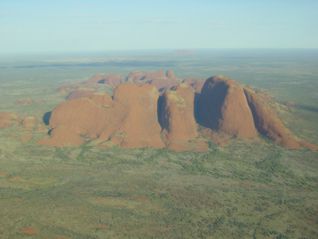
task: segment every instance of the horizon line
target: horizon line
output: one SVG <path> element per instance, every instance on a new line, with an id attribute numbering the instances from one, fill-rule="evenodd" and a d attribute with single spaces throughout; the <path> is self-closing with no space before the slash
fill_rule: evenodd
<path id="1" fill-rule="evenodd" d="M 51 55 L 60 54 L 78 54 L 99 53 L 105 53 L 110 52 L 108 53 L 125 52 L 145 52 L 168 51 L 202 51 L 207 50 L 205 51 L 214 50 L 318 50 L 318 47 L 293 47 L 295 48 L 288 47 L 284 48 L 280 47 L 275 48 L 275 47 L 244 48 L 228 48 L 224 47 L 226 48 L 151 48 L 129 49 L 114 49 L 92 50 L 72 50 L 58 51 L 60 50 L 54 51 L 38 51 L 16 52 L 6 52 L 0 53 L 0 56 L 11 55 L 36 55 L 53 54 Z"/>

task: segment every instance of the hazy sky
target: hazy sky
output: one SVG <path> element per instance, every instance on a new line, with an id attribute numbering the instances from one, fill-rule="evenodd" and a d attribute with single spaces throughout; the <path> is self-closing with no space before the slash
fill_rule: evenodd
<path id="1" fill-rule="evenodd" d="M 217 48 L 318 48 L 318 0 L 113 0 L 0 0 L 0 53 L 87 51 L 153 49 Z"/>

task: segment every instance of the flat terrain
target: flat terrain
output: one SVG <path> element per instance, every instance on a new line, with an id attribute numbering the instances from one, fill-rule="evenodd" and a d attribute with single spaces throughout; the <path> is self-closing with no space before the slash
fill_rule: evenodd
<path id="1" fill-rule="evenodd" d="M 46 134 L 36 133 L 28 144 L 21 142 L 22 128 L 14 127 L 0 130 L 0 238 L 199 238 L 318 238 L 318 153 L 307 150 L 288 151 L 267 141 L 261 142 L 245 142 L 235 139 L 222 149 L 211 142 L 208 153 L 176 153 L 166 150 L 141 149 L 131 150 L 117 148 L 101 149 L 86 144 L 78 148 L 58 148 L 39 146 L 36 142 Z M 243 83 L 266 90 L 278 101 L 284 103 L 278 110 L 287 126 L 293 130 L 297 136 L 305 138 L 314 143 L 318 144 L 318 93 L 318 51 L 272 52 L 210 51 L 190 54 L 186 56 L 173 53 L 154 52 L 145 54 L 101 55 L 34 57 L 29 59 L 23 58 L 16 61 L 8 58 L 0 60 L 0 111 L 13 111 L 23 115 L 34 115 L 41 121 L 43 114 L 65 99 L 55 89 L 64 83 L 81 81 L 98 72 L 116 72 L 125 74 L 131 70 L 174 69 L 179 76 L 198 76 L 204 78 L 218 74 L 227 75 Z M 16 104 L 18 99 L 32 98 L 34 103 L 27 105 Z"/>

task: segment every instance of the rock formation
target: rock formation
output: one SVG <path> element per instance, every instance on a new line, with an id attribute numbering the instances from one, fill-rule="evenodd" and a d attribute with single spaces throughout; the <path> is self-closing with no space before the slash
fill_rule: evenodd
<path id="1" fill-rule="evenodd" d="M 50 138 L 46 138 L 41 140 L 38 142 L 39 144 L 53 146 L 60 147 L 79 146 L 86 142 L 85 141 L 82 137 L 71 129 L 66 126 L 62 125 L 53 129 L 50 133 Z"/>
<path id="2" fill-rule="evenodd" d="M 105 141 L 110 140 L 113 144 L 128 148 L 137 147 L 152 147 L 159 148 L 164 146 L 160 136 L 160 126 L 157 120 L 157 102 L 159 94 L 155 87 L 150 85 L 138 85 L 126 83 L 121 85 L 116 88 L 114 96 L 114 100 L 109 96 L 105 94 L 94 94 L 88 97 L 84 97 L 65 101 L 55 108 L 52 112 L 49 124 L 51 131 L 51 138 L 40 141 L 41 144 L 45 144 L 57 146 L 75 145 L 82 144 L 86 138 L 88 140 L 97 139 L 100 141 Z"/>
<path id="3" fill-rule="evenodd" d="M 69 95 L 65 98 L 69 100 L 74 99 L 85 97 L 88 97 L 92 95 L 95 91 L 91 89 L 78 89 L 80 90 L 75 90 L 69 93 Z"/>
<path id="4" fill-rule="evenodd" d="M 159 104 L 158 117 L 159 115 L 159 121 L 166 135 L 166 143 L 169 148 L 176 151 L 201 151 L 207 149 L 207 145 L 203 141 L 197 140 L 198 136 L 197 125 L 195 121 L 194 114 L 194 94 L 193 90 L 187 84 L 182 84 L 172 90 L 166 91 L 161 97 Z"/>
<path id="5" fill-rule="evenodd" d="M 159 80 L 167 78 L 163 70 L 159 70 L 157 71 L 153 71 L 149 72 L 139 71 L 130 72 L 127 77 L 127 80 L 131 82 L 138 83 L 143 83 L 148 82 L 152 80 Z"/>
<path id="6" fill-rule="evenodd" d="M 16 126 L 16 127 L 13 132 L 14 136 L 20 140 L 21 141 L 25 143 L 31 140 L 33 137 L 34 130 L 38 127 L 38 123 L 37 119 L 33 116 L 19 117 L 17 113 L 9 112 L 0 112 L 0 129 L 8 128 L 14 125 Z"/>
<path id="7" fill-rule="evenodd" d="M 196 93 L 200 93 L 202 89 L 205 82 L 205 81 L 201 79 L 188 78 L 183 80 L 183 83 L 185 83 L 189 85 L 193 88 Z"/>
<path id="8" fill-rule="evenodd" d="M 261 95 L 257 95 L 256 93 L 249 89 L 245 89 L 244 91 L 248 101 L 250 107 L 253 114 L 255 126 L 261 134 L 271 139 L 277 143 L 287 148 L 294 149 L 300 148 L 301 145 L 289 129 L 287 129 L 274 111 L 266 104 Z"/>
<path id="9" fill-rule="evenodd" d="M 215 131 L 219 131 L 236 137 L 245 138 L 253 138 L 257 137 L 257 131 L 254 124 L 253 116 L 245 96 L 243 88 L 238 84 L 232 80 L 221 76 L 215 76 L 217 77 L 212 77 L 206 80 L 202 89 L 198 102 L 197 114 L 198 120 L 202 125 Z"/>
<path id="10" fill-rule="evenodd" d="M 146 147 L 159 148 L 167 147 L 172 150 L 179 151 L 206 151 L 208 147 L 204 138 L 208 138 L 217 143 L 223 145 L 231 138 L 255 140 L 260 134 L 289 149 L 296 149 L 303 147 L 318 149 L 315 145 L 299 140 L 284 125 L 269 103 L 270 99 L 249 88 L 245 88 L 236 82 L 224 76 L 217 76 L 209 78 L 204 82 L 196 79 L 185 79 L 181 85 L 181 80 L 177 78 L 171 70 L 166 72 L 161 70 L 153 72 L 131 72 L 124 83 L 122 79 L 114 77 L 97 75 L 89 80 L 92 84 L 109 84 L 113 87 L 120 81 L 121 83 L 114 88 L 112 97 L 105 93 L 97 93 L 96 88 L 77 89 L 69 95 L 67 100 L 58 105 L 51 113 L 49 122 L 50 132 L 49 137 L 40 141 L 39 143 L 55 146 L 76 146 L 91 141 L 102 146 L 111 146 L 116 145 L 129 148 L 142 148 Z M 11 124 L 13 116 L 0 114 L 0 128 Z M 116 84 L 112 84 L 110 79 L 115 79 Z M 24 124 L 29 125 L 28 120 Z"/>
<path id="11" fill-rule="evenodd" d="M 160 134 L 161 129 L 157 119 L 157 103 L 159 96 L 157 89 L 153 86 L 149 85 L 139 85 L 126 83 L 128 84 L 123 84 L 116 88 L 114 95 L 115 109 L 119 105 L 121 106 L 124 114 L 125 115 L 115 135 L 111 136 L 111 141 L 121 146 L 130 148 L 141 147 L 149 147 L 160 148 L 164 147 Z"/>
<path id="12" fill-rule="evenodd" d="M 162 70 L 157 70 L 159 71 L 150 72 L 146 72 L 138 71 L 129 73 L 127 80 L 138 84 L 143 84 L 147 83 L 153 85 L 161 92 L 170 88 L 176 86 L 180 83 L 179 81 L 172 70 L 168 70 L 166 73 Z"/>
<path id="13" fill-rule="evenodd" d="M 90 139 L 96 139 L 103 131 L 107 131 L 113 126 L 112 115 L 110 108 L 112 105 L 111 97 L 105 94 L 104 96 L 100 95 L 93 95 L 91 98 L 85 97 L 65 101 L 59 105 L 52 111 L 49 123 L 51 130 L 51 138 L 40 141 L 40 143 L 58 146 L 62 143 L 62 146 L 67 145 L 77 145 L 83 143 L 85 138 Z"/>
<path id="14" fill-rule="evenodd" d="M 24 128 L 25 129 L 29 130 L 33 130 L 36 126 L 37 125 L 37 121 L 35 117 L 33 116 L 28 116 L 24 118 L 21 123 Z"/>
<path id="15" fill-rule="evenodd" d="M 106 75 L 102 74 L 97 74 L 93 76 L 88 80 L 87 79 L 86 83 L 101 84 L 105 84 L 110 86 L 113 87 L 113 88 L 122 83 L 122 79 L 123 80 L 121 76 L 116 74 L 110 74 Z"/>
<path id="16" fill-rule="evenodd" d="M 0 129 L 2 128 L 6 128 L 11 127 L 16 121 L 17 123 L 18 118 L 18 115 L 16 113 L 8 112 L 0 112 Z"/>

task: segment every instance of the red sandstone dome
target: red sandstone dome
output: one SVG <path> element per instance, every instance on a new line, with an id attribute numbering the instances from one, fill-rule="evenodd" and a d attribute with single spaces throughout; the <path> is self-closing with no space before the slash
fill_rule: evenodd
<path id="1" fill-rule="evenodd" d="M 89 97 L 84 97 L 63 102 L 53 110 L 50 118 L 51 138 L 40 141 L 41 144 L 47 144 L 56 146 L 65 145 L 76 145 L 84 143 L 86 140 L 99 139 L 99 141 L 105 141 L 110 140 L 113 144 L 125 147 L 152 147 L 159 148 L 164 147 L 160 134 L 161 130 L 160 126 L 157 120 L 157 103 L 159 94 L 156 88 L 150 85 L 138 85 L 127 83 L 119 86 L 115 91 L 114 100 L 109 96 L 105 94 L 94 94 Z"/>
<path id="2" fill-rule="evenodd" d="M 112 128 L 110 107 L 112 106 L 112 99 L 106 94 L 103 96 L 92 96 L 92 98 L 84 97 L 65 101 L 56 107 L 52 112 L 49 124 L 51 131 L 51 138 L 40 141 L 39 143 L 53 145 L 59 144 L 66 145 L 78 145 L 79 143 L 83 143 L 85 138 L 94 139 L 98 137 L 104 131 L 111 127 Z"/>
<path id="3" fill-rule="evenodd" d="M 197 129 L 197 125 L 194 116 L 194 93 L 192 88 L 185 84 L 182 84 L 172 90 L 166 91 L 161 98 L 159 105 L 159 119 L 160 123 L 166 134 L 166 142 L 168 147 L 173 150 L 178 151 L 201 151 L 207 149 L 207 145 L 203 141 L 197 140 L 199 135 Z"/>
<path id="4" fill-rule="evenodd" d="M 206 80 L 201 92 L 198 102 L 198 116 L 199 120 L 202 125 L 215 131 L 219 131 L 236 137 L 245 138 L 253 138 L 257 137 L 257 131 L 254 122 L 252 113 L 250 109 L 242 87 L 233 80 L 220 76 L 212 77 Z"/>
<path id="5" fill-rule="evenodd" d="M 116 134 L 111 137 L 111 141 L 122 146 L 131 148 L 140 147 L 147 147 L 160 148 L 164 147 L 160 134 L 161 129 L 157 119 L 157 103 L 159 96 L 158 90 L 153 85 L 139 85 L 127 83 L 119 86 L 115 89 L 114 97 L 115 109 L 120 106 L 124 116 L 121 120 L 120 127 L 116 130 Z"/>
<path id="6" fill-rule="evenodd" d="M 293 149 L 297 149 L 301 147 L 300 143 L 295 137 L 290 130 L 286 128 L 275 112 L 267 105 L 260 95 L 258 95 L 250 89 L 244 89 L 248 102 L 253 113 L 254 121 L 256 127 L 261 134 L 273 140 L 277 143 L 287 148 Z"/>

